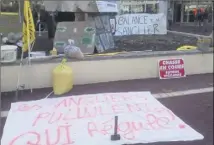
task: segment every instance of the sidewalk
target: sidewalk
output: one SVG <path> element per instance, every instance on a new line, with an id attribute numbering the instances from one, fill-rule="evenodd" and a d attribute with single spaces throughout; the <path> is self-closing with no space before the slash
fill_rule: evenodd
<path id="1" fill-rule="evenodd" d="M 199 74 L 201 75 L 196 75 L 188 76 L 185 78 L 178 79 L 162 80 L 157 79 L 159 78 L 150 79 L 132 80 L 126 81 L 122 81 L 103 83 L 84 85 L 77 85 L 68 93 L 62 96 L 80 95 L 85 94 L 106 93 L 113 92 L 111 93 L 118 92 L 141 91 L 149 91 L 154 94 L 159 93 L 168 93 L 177 91 L 181 91 L 193 89 L 197 89 L 211 87 L 213 86 L 213 74 Z M 23 96 L 19 96 L 19 101 L 25 101 L 41 99 L 46 97 L 52 90 L 52 88 L 47 88 L 43 89 L 34 89 L 32 95 L 29 90 L 23 92 Z M 15 101 L 15 92 L 10 92 L 6 93 L 2 93 L 2 111 L 8 111 L 10 107 L 10 104 Z M 54 97 L 53 95 L 50 97 Z"/>
<path id="2" fill-rule="evenodd" d="M 176 24 L 173 24 L 171 28 L 171 31 L 175 31 L 182 32 L 190 33 L 194 34 L 203 35 L 209 36 L 211 34 L 212 30 L 212 26 L 213 25 L 209 24 L 205 27 L 201 26 L 202 27 L 194 26 L 188 26 Z"/>
<path id="3" fill-rule="evenodd" d="M 193 128 L 204 136 L 204 139 L 199 141 L 179 142 L 169 142 L 151 143 L 145 145 L 213 145 L 213 91 L 208 93 L 204 93 L 188 95 L 181 95 L 178 97 L 173 97 L 158 99 L 162 104 L 171 110 L 179 117 Z M 159 93 L 168 93 L 177 91 L 181 91 L 193 89 L 198 89 L 198 90 L 202 88 L 213 87 L 213 74 L 203 74 L 199 75 L 186 76 L 186 78 L 166 80 L 160 80 L 157 78 L 153 79 L 135 80 L 127 81 L 123 81 L 104 83 L 85 85 L 76 85 L 73 90 L 64 96 L 84 94 L 100 93 L 115 92 L 142 91 L 150 91 L 154 94 Z M 23 101 L 39 99 L 43 98 L 53 90 L 49 88 L 47 89 L 40 89 L 34 90 L 32 95 L 29 90 L 24 92 L 23 96 L 21 97 L 19 101 Z M 9 93 L 3 93 L 2 98 L 2 106 L 4 111 L 9 110 L 10 104 L 14 99 L 15 92 L 11 92 Z M 2 125 L 4 125 L 6 118 L 2 118 Z M 0 136 L 1 137 L 3 126 L 0 127 Z M 134 144 L 137 145 L 144 145 L 142 144 Z"/>

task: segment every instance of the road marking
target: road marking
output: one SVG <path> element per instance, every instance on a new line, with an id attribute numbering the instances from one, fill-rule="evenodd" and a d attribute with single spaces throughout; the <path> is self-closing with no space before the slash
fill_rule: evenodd
<path id="1" fill-rule="evenodd" d="M 189 95 L 203 93 L 213 92 L 213 87 L 209 87 L 207 88 L 195 89 L 182 91 L 178 91 L 174 92 L 166 93 L 153 94 L 154 97 L 158 99 L 163 98 L 175 97 L 180 96 Z"/>
<path id="2" fill-rule="evenodd" d="M 173 31 L 167 30 L 167 32 L 174 33 L 175 34 L 179 34 L 185 36 L 189 36 L 199 38 L 197 37 L 208 38 L 212 38 L 212 35 L 206 36 L 208 35 L 200 35 L 192 33 L 189 33 L 177 31 Z"/>
<path id="3" fill-rule="evenodd" d="M 189 95 L 197 94 L 206 93 L 213 92 L 213 87 L 210 87 L 206 88 L 196 89 L 181 91 L 172 92 L 168 93 L 164 93 L 152 94 L 154 97 L 158 99 L 165 98 L 175 97 Z M 9 111 L 1 111 L 1 117 L 7 117 Z"/>

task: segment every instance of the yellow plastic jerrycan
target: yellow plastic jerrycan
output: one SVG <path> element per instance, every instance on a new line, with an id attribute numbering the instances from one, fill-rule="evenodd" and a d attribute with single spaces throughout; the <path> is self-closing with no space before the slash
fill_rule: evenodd
<path id="1" fill-rule="evenodd" d="M 61 63 L 61 64 L 58 65 L 53 71 L 53 90 L 55 95 L 61 95 L 66 93 L 70 91 L 73 87 L 73 75 L 72 68 L 66 65 L 66 59 L 63 59 Z"/>

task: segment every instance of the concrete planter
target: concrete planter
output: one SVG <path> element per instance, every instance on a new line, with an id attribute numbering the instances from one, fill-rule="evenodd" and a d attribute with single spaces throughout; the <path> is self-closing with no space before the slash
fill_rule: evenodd
<path id="1" fill-rule="evenodd" d="M 212 38 L 211 37 L 209 38 L 205 37 L 207 38 L 202 37 L 198 37 L 197 46 L 199 50 L 204 51 L 210 50 L 210 48 L 212 44 Z"/>

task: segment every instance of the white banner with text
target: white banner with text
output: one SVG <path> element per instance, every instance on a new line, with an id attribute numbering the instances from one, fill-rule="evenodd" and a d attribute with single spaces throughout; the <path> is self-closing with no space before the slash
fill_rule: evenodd
<path id="1" fill-rule="evenodd" d="M 162 35 L 167 34 L 167 30 L 166 17 L 163 13 L 155 14 L 150 14 L 143 13 L 139 14 L 131 14 L 117 15 L 116 18 L 116 29 L 115 36 L 134 35 L 150 35 L 157 34 Z"/>
<path id="2" fill-rule="evenodd" d="M 171 111 L 164 106 L 152 96 L 150 92 L 129 92 L 127 93 L 111 93 L 99 94 L 83 95 L 59 98 L 41 99 L 43 100 L 24 102 L 12 103 L 4 128 L 1 143 L 3 145 L 81 145 L 114 145 L 155 142 L 176 141 L 189 141 L 203 139 L 203 136 L 197 132 L 184 122 Z M 111 136 L 114 132 L 114 118 L 117 114 L 118 118 L 118 133 L 122 138 L 118 141 L 111 141 Z"/>

